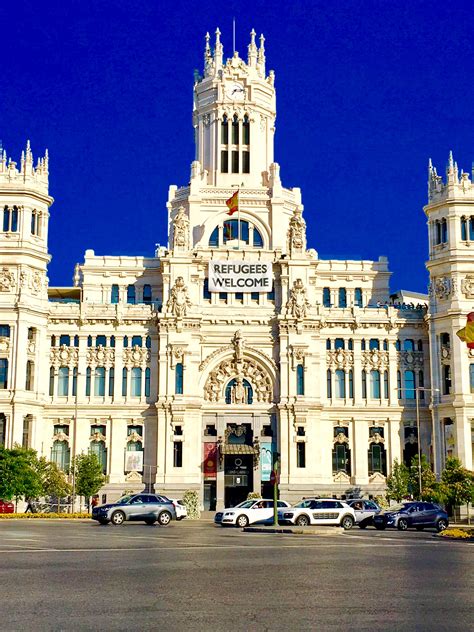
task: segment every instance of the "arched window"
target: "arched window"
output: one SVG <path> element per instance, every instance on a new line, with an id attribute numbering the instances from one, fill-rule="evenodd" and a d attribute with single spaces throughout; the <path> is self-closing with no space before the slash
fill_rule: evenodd
<path id="1" fill-rule="evenodd" d="M 439 220 L 438 219 L 435 223 L 435 231 L 436 239 L 435 244 L 438 245 L 441 243 L 441 224 Z"/>
<path id="2" fill-rule="evenodd" d="M 328 369 L 327 372 L 327 397 L 328 399 L 332 399 L 332 374 L 330 369 Z"/>
<path id="3" fill-rule="evenodd" d="M 338 472 L 342 472 L 350 476 L 351 472 L 351 467 L 350 450 L 347 442 L 344 438 L 348 439 L 349 431 L 347 427 L 334 427 L 334 438 L 332 454 L 332 468 L 333 474 L 337 474 Z"/>
<path id="4" fill-rule="evenodd" d="M 352 351 L 353 349 L 353 339 L 349 339 L 348 344 L 348 350 Z"/>
<path id="5" fill-rule="evenodd" d="M 369 476 L 375 473 L 379 473 L 385 476 L 386 474 L 386 452 L 384 447 L 382 443 L 371 443 L 369 448 L 368 455 L 368 464 Z"/>
<path id="6" fill-rule="evenodd" d="M 327 350 L 331 350 L 331 339 L 328 338 L 326 341 L 326 348 Z"/>
<path id="7" fill-rule="evenodd" d="M 68 335 L 61 335 L 59 341 L 59 345 L 61 346 L 63 345 L 70 346 L 70 336 Z"/>
<path id="8" fill-rule="evenodd" d="M 105 367 L 96 367 L 95 371 L 94 388 L 94 395 L 97 396 L 101 396 L 101 397 L 105 396 Z"/>
<path id="9" fill-rule="evenodd" d="M 345 344 L 344 339 L 340 338 L 336 338 L 335 340 L 335 344 L 334 346 L 335 350 L 342 349 L 346 348 L 345 347 Z"/>
<path id="10" fill-rule="evenodd" d="M 143 336 L 135 335 L 132 338 L 131 345 L 132 347 L 139 346 L 137 347 L 142 347 L 143 342 L 142 337 Z"/>
<path id="11" fill-rule="evenodd" d="M 347 293 L 345 288 L 339 288 L 338 297 L 339 295 L 339 308 L 346 308 L 347 306 Z"/>
<path id="12" fill-rule="evenodd" d="M 403 347 L 404 351 L 414 351 L 415 349 L 415 344 L 413 339 L 406 339 L 405 341 L 404 339 Z"/>
<path id="13" fill-rule="evenodd" d="M 70 449 L 67 441 L 54 441 L 51 451 L 51 461 L 55 463 L 62 471 L 66 471 L 69 469 L 70 459 Z"/>
<path id="14" fill-rule="evenodd" d="M 226 220 L 223 225 L 223 244 L 227 243 L 228 241 L 239 240 L 245 242 L 247 245 L 249 242 L 249 223 L 245 220 L 232 219 L 230 220 Z"/>
<path id="15" fill-rule="evenodd" d="M 258 229 L 254 227 L 253 236 L 253 246 L 256 248 L 263 248 L 263 238 L 261 234 Z"/>
<path id="16" fill-rule="evenodd" d="M 217 226 L 216 226 L 212 232 L 209 239 L 209 246 L 212 247 L 218 247 L 219 245 L 219 230 Z"/>
<path id="17" fill-rule="evenodd" d="M 229 138 L 229 128 L 227 115 L 224 115 L 223 118 L 221 125 L 221 144 L 226 145 L 228 144 Z"/>
<path id="18" fill-rule="evenodd" d="M 150 395 L 150 385 L 151 375 L 151 371 L 149 367 L 148 366 L 145 370 L 145 397 L 149 397 Z"/>
<path id="19" fill-rule="evenodd" d="M 380 371 L 376 370 L 370 370 L 370 397 L 373 399 L 380 399 L 381 394 L 380 393 Z"/>
<path id="20" fill-rule="evenodd" d="M 49 382 L 49 396 L 53 397 L 54 395 L 54 379 L 55 375 L 54 368 L 53 366 L 50 367 Z"/>
<path id="21" fill-rule="evenodd" d="M 68 396 L 69 386 L 69 367 L 60 367 L 58 373 L 58 396 Z"/>
<path id="22" fill-rule="evenodd" d="M 370 339 L 369 342 L 369 350 L 379 350 L 380 348 L 380 343 L 378 339 Z"/>
<path id="23" fill-rule="evenodd" d="M 447 222 L 446 218 L 443 218 L 441 224 L 441 239 L 442 243 L 447 243 L 448 239 L 448 231 Z"/>
<path id="24" fill-rule="evenodd" d="M 107 470 L 107 449 L 104 441 L 92 441 L 90 445 L 90 450 L 92 454 L 95 454 L 101 466 L 103 474 L 106 474 Z"/>
<path id="25" fill-rule="evenodd" d="M 147 304 L 151 304 L 152 300 L 152 296 L 151 285 L 147 284 L 146 283 L 143 287 L 143 303 Z"/>
<path id="26" fill-rule="evenodd" d="M 141 397 L 142 389 L 142 369 L 139 367 L 133 367 L 131 370 L 131 397 Z"/>
<path id="27" fill-rule="evenodd" d="M 388 351 L 388 340 L 386 339 L 384 339 L 383 344 L 383 349 L 384 351 Z"/>
<path id="28" fill-rule="evenodd" d="M 151 347 L 151 338 L 150 336 L 146 336 L 145 343 L 145 347 L 148 349 L 152 348 Z"/>
<path id="29" fill-rule="evenodd" d="M 131 284 L 127 286 L 127 304 L 135 304 L 136 300 L 136 294 L 135 285 Z"/>
<path id="30" fill-rule="evenodd" d="M 87 345 L 88 347 L 92 347 L 92 337 L 90 334 L 87 339 Z"/>
<path id="31" fill-rule="evenodd" d="M 406 370 L 404 373 L 405 387 L 405 399 L 415 399 L 415 375 L 414 371 L 410 370 Z"/>
<path id="32" fill-rule="evenodd" d="M 298 364 L 297 367 L 297 395 L 304 395 L 305 393 L 304 369 L 304 368 L 302 364 Z"/>
<path id="33" fill-rule="evenodd" d="M 3 232 L 18 232 L 18 207 L 14 205 L 12 209 L 11 209 L 7 206 L 4 207 L 3 226 Z"/>
<path id="34" fill-rule="evenodd" d="M 176 364 L 175 373 L 175 394 L 183 394 L 184 382 L 183 368 L 183 364 L 182 363 L 178 363 Z"/>
<path id="35" fill-rule="evenodd" d="M 88 398 L 91 394 L 91 374 L 92 372 L 91 367 L 87 367 L 86 372 L 86 396 L 88 396 Z"/>
<path id="36" fill-rule="evenodd" d="M 122 371 L 122 397 L 126 397 L 127 396 L 128 384 L 128 371 L 126 367 L 124 367 Z"/>
<path id="37" fill-rule="evenodd" d="M 31 214 L 31 234 L 34 235 L 39 235 L 39 224 L 40 214 L 35 210 L 33 210 Z"/>
<path id="38" fill-rule="evenodd" d="M 128 348 L 128 343 L 129 341 L 128 336 L 124 336 L 123 341 L 123 346 L 124 348 Z"/>
<path id="39" fill-rule="evenodd" d="M 323 306 L 327 308 L 331 307 L 331 296 L 330 289 L 329 287 L 325 287 L 324 289 L 323 287 Z"/>
<path id="40" fill-rule="evenodd" d="M 400 351 L 401 349 L 401 344 L 399 339 L 398 338 L 395 342 L 395 347 L 396 351 Z"/>
<path id="41" fill-rule="evenodd" d="M 118 304 L 119 302 L 119 288 L 118 284 L 113 284 L 111 288 L 111 303 L 114 304 Z"/>
<path id="42" fill-rule="evenodd" d="M 74 347 L 79 347 L 79 337 L 80 336 L 76 335 L 74 337 Z"/>
<path id="43" fill-rule="evenodd" d="M 365 339 L 361 339 L 361 350 L 364 351 L 366 350 L 366 343 Z"/>
<path id="44" fill-rule="evenodd" d="M 234 116 L 232 120 L 232 144 L 237 145 L 239 144 L 239 122 L 236 114 Z"/>
<path id="45" fill-rule="evenodd" d="M 360 288 L 355 288 L 354 293 L 354 302 L 355 306 L 359 307 L 363 307 L 363 302 L 362 289 Z"/>
<path id="46" fill-rule="evenodd" d="M 250 126 L 249 119 L 247 115 L 245 115 L 243 121 L 243 144 L 245 145 L 249 145 L 250 143 Z"/>
<path id="47" fill-rule="evenodd" d="M 236 402 L 236 397 L 237 393 L 235 392 L 237 384 L 237 379 L 233 378 L 227 385 L 225 391 L 225 398 L 226 404 L 237 403 L 253 404 L 253 390 L 250 384 L 247 380 L 243 379 L 242 382 L 243 390 L 244 388 L 243 398 L 239 398 Z"/>
<path id="48" fill-rule="evenodd" d="M 337 398 L 344 399 L 346 396 L 345 374 L 344 370 L 339 369 L 335 371 L 335 397 Z"/>
<path id="49" fill-rule="evenodd" d="M 418 435 L 416 427 L 408 427 L 408 426 L 404 428 L 404 440 L 405 442 L 403 452 L 403 461 L 406 466 L 410 467 L 413 458 L 418 455 Z"/>
<path id="50" fill-rule="evenodd" d="M 461 239 L 464 241 L 468 240 L 467 239 L 467 222 L 466 217 L 463 216 L 461 219 Z"/>
<path id="51" fill-rule="evenodd" d="M 110 346 L 111 348 L 115 348 L 115 336 L 113 335 L 111 336 L 110 337 Z"/>
<path id="52" fill-rule="evenodd" d="M 34 364 L 32 361 L 28 360 L 26 366 L 26 380 L 25 389 L 29 391 L 32 391 L 34 387 Z"/>
<path id="53" fill-rule="evenodd" d="M 96 347 L 103 346 L 101 347 L 106 347 L 107 343 L 107 340 L 105 335 L 98 335 L 97 337 L 96 335 L 95 345 Z"/>

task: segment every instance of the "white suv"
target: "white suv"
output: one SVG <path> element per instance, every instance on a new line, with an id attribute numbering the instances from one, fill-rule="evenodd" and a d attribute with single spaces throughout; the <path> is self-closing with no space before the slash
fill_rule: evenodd
<path id="1" fill-rule="evenodd" d="M 343 501 L 332 499 L 323 499 L 309 498 L 303 500 L 295 506 L 288 509 L 278 509 L 278 520 L 280 524 L 288 524 L 301 526 L 314 525 L 337 525 L 341 526 L 346 530 L 351 529 L 356 521 L 355 512 L 348 504 Z"/>

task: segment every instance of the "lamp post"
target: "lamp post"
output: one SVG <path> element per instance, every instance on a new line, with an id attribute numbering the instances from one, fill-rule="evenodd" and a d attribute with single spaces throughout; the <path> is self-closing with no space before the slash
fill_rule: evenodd
<path id="1" fill-rule="evenodd" d="M 73 462 L 72 475 L 72 514 L 75 510 L 76 490 L 76 464 L 75 460 L 76 452 L 77 430 L 78 416 L 78 395 L 79 377 L 79 373 L 78 368 L 76 373 L 75 390 L 75 412 L 74 416 L 73 437 L 72 464 Z M 73 384 L 74 382 L 74 373 L 73 375 Z"/>
<path id="2" fill-rule="evenodd" d="M 431 393 L 439 392 L 439 389 L 435 388 L 415 387 L 416 410 L 417 436 L 418 458 L 418 468 L 419 490 L 420 499 L 422 499 L 422 474 L 421 451 L 421 442 L 420 425 L 419 402 L 419 391 L 427 391 Z"/>

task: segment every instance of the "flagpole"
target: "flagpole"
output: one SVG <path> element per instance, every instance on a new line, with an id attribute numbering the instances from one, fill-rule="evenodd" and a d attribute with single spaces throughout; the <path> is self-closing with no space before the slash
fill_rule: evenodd
<path id="1" fill-rule="evenodd" d="M 238 188 L 237 193 L 237 199 L 238 219 L 238 249 L 240 250 L 241 231 L 240 216 L 240 193 Z"/>

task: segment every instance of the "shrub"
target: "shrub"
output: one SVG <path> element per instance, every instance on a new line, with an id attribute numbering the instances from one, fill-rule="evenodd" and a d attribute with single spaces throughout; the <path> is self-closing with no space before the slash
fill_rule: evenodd
<path id="1" fill-rule="evenodd" d="M 449 528 L 438 534 L 442 537 L 461 539 L 469 539 L 474 537 L 474 529 Z"/>
<path id="2" fill-rule="evenodd" d="M 182 501 L 186 507 L 187 511 L 187 518 L 192 520 L 199 519 L 200 517 L 199 495 L 197 491 L 193 490 L 188 490 L 183 494 Z"/>

